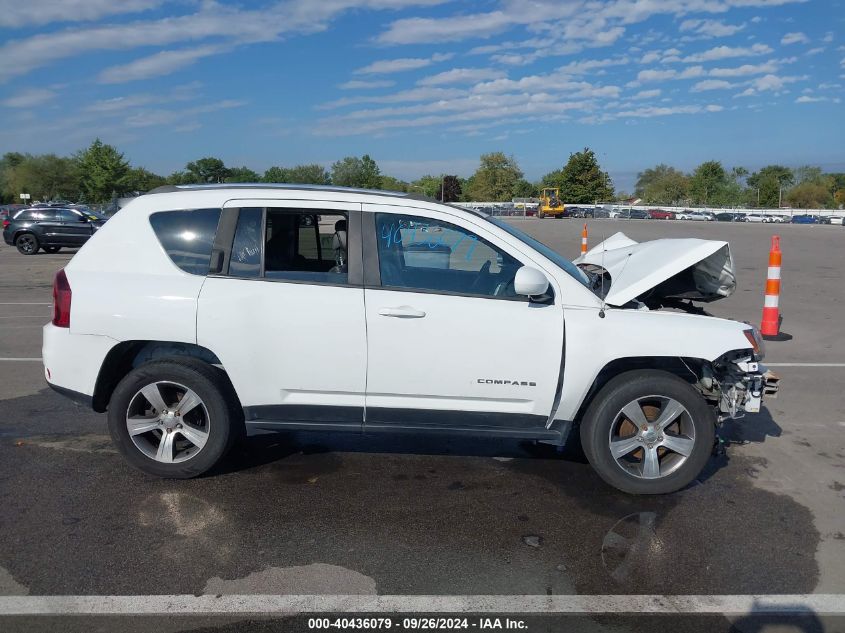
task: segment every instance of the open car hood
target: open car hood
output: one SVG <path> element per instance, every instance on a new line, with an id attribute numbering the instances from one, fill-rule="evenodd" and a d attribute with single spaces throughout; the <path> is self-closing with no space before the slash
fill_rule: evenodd
<path id="1" fill-rule="evenodd" d="M 708 302 L 730 296 L 736 288 L 736 280 L 729 244 L 724 241 L 693 239 L 660 239 L 639 243 L 618 232 L 572 262 L 586 271 L 600 273 L 603 269 L 610 276 L 611 284 L 605 296 L 606 303 L 618 307 L 636 299 L 650 306 L 658 306 L 666 301 L 685 299 Z"/>

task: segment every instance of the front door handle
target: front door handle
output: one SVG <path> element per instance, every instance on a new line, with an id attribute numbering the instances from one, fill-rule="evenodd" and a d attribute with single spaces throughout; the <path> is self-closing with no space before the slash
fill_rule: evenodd
<path id="1" fill-rule="evenodd" d="M 382 316 L 402 318 L 422 318 L 426 316 L 426 312 L 415 309 L 409 306 L 399 306 L 397 307 L 386 307 L 379 309 L 378 314 Z"/>

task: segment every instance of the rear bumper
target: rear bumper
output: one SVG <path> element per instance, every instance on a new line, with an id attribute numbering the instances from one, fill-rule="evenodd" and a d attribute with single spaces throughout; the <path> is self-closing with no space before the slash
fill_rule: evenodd
<path id="1" fill-rule="evenodd" d="M 46 380 L 51 387 L 77 401 L 84 402 L 90 406 L 100 369 L 106 356 L 117 341 L 106 336 L 74 334 L 67 328 L 61 328 L 48 323 L 43 329 L 42 355 Z"/>
<path id="2" fill-rule="evenodd" d="M 93 397 L 82 393 L 61 387 L 48 382 L 48 385 L 55 391 L 61 395 L 66 397 L 75 402 L 89 408 L 93 408 Z"/>

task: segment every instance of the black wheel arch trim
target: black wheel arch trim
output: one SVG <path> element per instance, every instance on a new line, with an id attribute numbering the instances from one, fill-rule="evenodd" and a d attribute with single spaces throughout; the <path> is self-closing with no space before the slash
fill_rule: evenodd
<path id="1" fill-rule="evenodd" d="M 191 358 L 212 366 L 221 364 L 217 356 L 209 349 L 195 344 L 183 342 L 148 340 L 134 340 L 120 342 L 109 350 L 99 370 L 90 406 L 96 411 L 102 413 L 106 411 L 112 394 L 118 383 L 133 369 L 147 362 Z"/>
<path id="2" fill-rule="evenodd" d="M 603 366 L 596 375 L 589 389 L 579 404 L 574 420 L 579 423 L 590 404 L 601 389 L 614 378 L 626 372 L 640 370 L 654 370 L 663 371 L 677 376 L 692 384 L 698 381 L 699 377 L 694 371 L 710 361 L 704 359 L 689 357 L 663 356 L 632 356 L 614 359 Z"/>

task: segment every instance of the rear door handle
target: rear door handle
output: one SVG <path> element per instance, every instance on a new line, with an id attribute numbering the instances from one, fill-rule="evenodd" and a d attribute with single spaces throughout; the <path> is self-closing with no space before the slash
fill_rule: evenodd
<path id="1" fill-rule="evenodd" d="M 379 309 L 378 314 L 382 316 L 402 318 L 422 318 L 426 316 L 426 312 L 415 309 L 409 306 L 399 306 L 397 307 L 386 307 Z"/>

